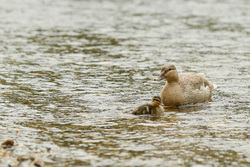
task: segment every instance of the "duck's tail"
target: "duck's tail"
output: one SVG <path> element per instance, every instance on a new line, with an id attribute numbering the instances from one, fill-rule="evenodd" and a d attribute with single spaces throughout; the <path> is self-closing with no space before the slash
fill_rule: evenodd
<path id="1" fill-rule="evenodd" d="M 212 83 L 213 89 L 216 89 L 218 86 L 216 84 Z"/>

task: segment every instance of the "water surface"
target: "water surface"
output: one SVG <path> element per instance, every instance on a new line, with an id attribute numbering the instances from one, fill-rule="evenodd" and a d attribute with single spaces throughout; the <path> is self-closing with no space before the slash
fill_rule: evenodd
<path id="1" fill-rule="evenodd" d="M 56 0 L 52 1 L 42 0 L 32 1 L 0 0 L 0 86 L 1 90 L 0 103 L 0 142 L 10 139 L 15 140 L 15 146 L 8 150 L 0 149 L 0 166 L 16 165 L 20 163 L 28 166 L 31 157 L 44 161 L 46 166 L 250 166 L 250 109 L 249 105 L 250 53 L 250 3 L 246 0 L 216 1 L 186 0 L 128 1 L 104 1 Z M 213 95 L 213 102 L 167 110 L 162 118 L 140 117 L 129 114 L 134 107 L 151 101 L 152 96 L 159 95 L 165 81 L 157 82 L 152 80 L 159 75 L 161 66 L 166 63 L 175 64 L 179 72 L 187 72 L 204 73 L 210 81 L 217 85 Z"/>

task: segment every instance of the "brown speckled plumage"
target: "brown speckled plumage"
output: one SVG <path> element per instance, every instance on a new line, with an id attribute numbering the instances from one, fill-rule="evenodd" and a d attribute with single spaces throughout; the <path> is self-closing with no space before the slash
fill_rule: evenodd
<path id="1" fill-rule="evenodd" d="M 164 112 L 164 110 L 162 106 L 160 106 L 161 100 L 162 99 L 158 96 L 154 96 L 152 100 L 152 104 L 145 104 L 138 107 L 133 110 L 132 114 L 136 115 L 151 114 L 153 116 L 161 116 Z"/>

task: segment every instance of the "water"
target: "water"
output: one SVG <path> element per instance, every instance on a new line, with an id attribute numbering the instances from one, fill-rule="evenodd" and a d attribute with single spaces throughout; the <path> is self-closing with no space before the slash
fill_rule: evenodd
<path id="1" fill-rule="evenodd" d="M 1 90 L 0 105 L 0 142 L 10 139 L 15 140 L 15 146 L 8 150 L 0 149 L 0 166 L 15 165 L 19 163 L 28 166 L 32 157 L 44 161 L 46 166 L 250 166 L 250 109 L 249 105 L 250 53 L 250 4 L 249 0 L 214 1 L 186 0 L 128 1 L 103 1 L 57 0 L 53 1 L 43 0 L 32 1 L 0 0 L 0 86 Z M 156 82 L 152 80 L 159 75 L 161 66 L 166 63 L 175 64 L 179 72 L 189 72 L 204 73 L 210 81 L 218 86 L 213 93 L 213 101 L 205 104 L 166 110 L 165 115 L 159 119 L 131 115 L 132 108 L 151 101 L 152 96 L 159 94 L 165 82 Z"/>

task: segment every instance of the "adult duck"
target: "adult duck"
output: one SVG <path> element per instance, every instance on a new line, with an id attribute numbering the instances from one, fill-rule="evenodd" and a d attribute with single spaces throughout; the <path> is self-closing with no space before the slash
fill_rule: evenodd
<path id="1" fill-rule="evenodd" d="M 212 83 L 207 80 L 202 74 L 188 73 L 184 73 L 178 74 L 177 70 L 175 66 L 171 64 L 166 64 L 161 68 L 161 73 L 158 79 L 155 80 L 159 80 L 157 81 L 164 79 L 167 81 L 164 87 L 161 92 L 161 100 L 162 102 L 165 106 L 174 107 L 182 105 L 198 103 L 203 103 L 211 100 L 212 95 L 212 91 L 214 87 Z"/>

